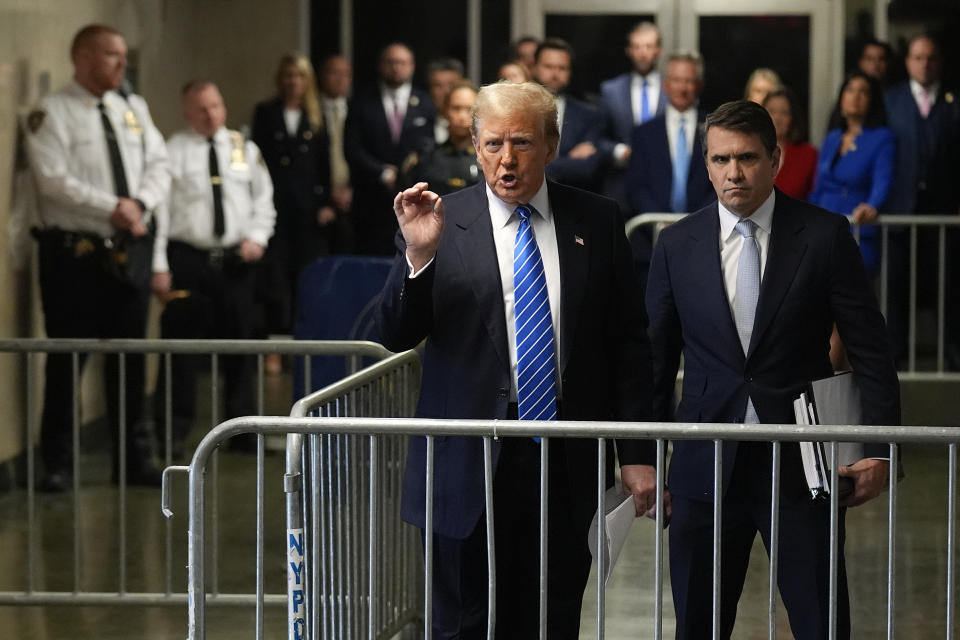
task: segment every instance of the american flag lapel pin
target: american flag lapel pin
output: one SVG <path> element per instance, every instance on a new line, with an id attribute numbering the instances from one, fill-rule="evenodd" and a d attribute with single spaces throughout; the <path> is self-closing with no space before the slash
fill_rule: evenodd
<path id="1" fill-rule="evenodd" d="M 583 238 L 578 235 L 575 235 L 575 243 L 579 245 L 584 246 L 585 244 Z"/>

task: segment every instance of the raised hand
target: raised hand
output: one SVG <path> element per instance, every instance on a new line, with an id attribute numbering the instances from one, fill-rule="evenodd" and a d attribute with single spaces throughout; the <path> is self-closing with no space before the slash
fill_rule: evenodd
<path id="1" fill-rule="evenodd" d="M 442 197 L 431 191 L 427 190 L 428 184 L 423 181 L 397 194 L 394 201 L 394 209 L 400 229 L 406 244 L 406 255 L 416 272 L 434 257 L 440 238 L 444 221 Z"/>

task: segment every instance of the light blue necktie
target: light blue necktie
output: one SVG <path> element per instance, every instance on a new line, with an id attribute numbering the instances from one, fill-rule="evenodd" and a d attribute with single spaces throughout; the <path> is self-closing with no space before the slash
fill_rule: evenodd
<path id="1" fill-rule="evenodd" d="M 555 378 L 554 337 L 546 279 L 541 256 L 530 221 L 533 208 L 528 205 L 519 205 L 516 209 L 520 222 L 515 241 L 514 260 L 514 297 L 518 390 L 518 416 L 520 420 L 555 420 L 557 416 Z"/>
<path id="2" fill-rule="evenodd" d="M 644 77 L 642 82 L 641 95 L 641 99 L 640 120 L 638 124 L 646 123 L 650 118 L 650 114 L 647 90 L 649 83 L 646 77 Z"/>
<path id="3" fill-rule="evenodd" d="M 687 213 L 686 193 L 688 173 L 690 164 L 684 124 L 684 120 L 680 119 L 679 126 L 677 133 L 673 166 L 673 175 L 671 199 L 670 203 L 672 211 L 678 213 Z"/>
<path id="4" fill-rule="evenodd" d="M 736 230 L 744 237 L 738 265 L 734 309 L 736 325 L 744 354 L 748 353 L 755 317 L 761 279 L 759 248 L 755 236 L 756 224 L 748 219 L 741 219 L 736 225 Z M 752 399 L 748 399 L 744 423 L 760 423 L 753 405 Z"/>

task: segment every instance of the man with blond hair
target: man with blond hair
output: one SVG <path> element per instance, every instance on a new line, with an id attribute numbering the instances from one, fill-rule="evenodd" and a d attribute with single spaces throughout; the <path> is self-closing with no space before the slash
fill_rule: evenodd
<path id="1" fill-rule="evenodd" d="M 396 260 L 382 294 L 378 320 L 385 345 L 394 350 L 410 349 L 426 339 L 418 417 L 544 420 L 645 420 L 650 412 L 650 349 L 642 330 L 644 320 L 616 202 L 544 179 L 544 169 L 556 153 L 559 136 L 555 98 L 537 83 L 499 83 L 482 88 L 474 105 L 472 136 L 485 181 L 441 198 L 423 181 L 396 195 L 393 206 L 399 225 Z M 485 638 L 487 613 L 486 522 L 490 515 L 495 533 L 497 638 L 536 638 L 539 620 L 539 510 L 540 450 L 548 441 L 526 436 L 493 440 L 493 514 L 485 510 L 483 441 L 478 437 L 452 436 L 436 441 L 433 523 L 433 629 L 437 638 Z M 551 639 L 578 638 L 581 603 L 591 562 L 586 535 L 597 502 L 597 441 L 559 438 L 549 440 L 549 518 L 547 633 Z M 638 513 L 648 512 L 655 503 L 654 449 L 650 443 L 632 440 L 616 443 L 625 487 L 634 496 Z M 402 508 L 403 520 L 425 529 L 426 440 L 416 436 L 410 441 Z M 612 484 L 612 446 L 606 479 Z"/>

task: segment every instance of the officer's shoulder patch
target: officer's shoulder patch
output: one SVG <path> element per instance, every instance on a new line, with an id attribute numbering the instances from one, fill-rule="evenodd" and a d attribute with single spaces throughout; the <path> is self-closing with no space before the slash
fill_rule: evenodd
<path id="1" fill-rule="evenodd" d="M 46 116 L 46 112 L 42 109 L 34 109 L 28 116 L 26 122 L 31 133 L 36 133 L 44 123 Z"/>

